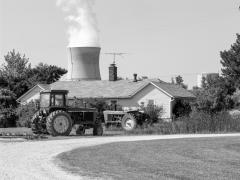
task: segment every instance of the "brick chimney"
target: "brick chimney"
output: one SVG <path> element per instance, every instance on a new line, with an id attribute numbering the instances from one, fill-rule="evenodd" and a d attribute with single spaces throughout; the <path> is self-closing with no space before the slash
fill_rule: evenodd
<path id="1" fill-rule="evenodd" d="M 133 74 L 134 78 L 133 82 L 137 82 L 137 74 L 135 73 Z"/>
<path id="2" fill-rule="evenodd" d="M 117 81 L 117 68 L 115 64 L 114 63 L 110 65 L 109 68 L 109 81 Z"/>

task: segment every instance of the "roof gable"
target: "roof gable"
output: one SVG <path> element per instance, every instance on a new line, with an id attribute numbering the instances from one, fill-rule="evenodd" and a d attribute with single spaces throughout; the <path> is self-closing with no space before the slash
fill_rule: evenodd
<path id="1" fill-rule="evenodd" d="M 158 88 L 162 91 L 164 92 L 171 97 L 178 98 L 196 98 L 192 93 L 178 85 L 168 83 L 164 83 L 156 82 L 152 81 L 154 82 L 151 82 L 154 86 Z"/>
<path id="2" fill-rule="evenodd" d="M 50 85 L 48 84 L 38 84 L 39 87 L 43 90 L 50 90 Z"/>
<path id="3" fill-rule="evenodd" d="M 46 84 L 38 84 L 34 86 L 29 90 L 17 99 L 17 102 L 21 102 L 24 98 L 34 90 L 37 88 L 39 88 L 39 92 L 43 90 L 46 90 L 50 88 L 50 85 Z"/>

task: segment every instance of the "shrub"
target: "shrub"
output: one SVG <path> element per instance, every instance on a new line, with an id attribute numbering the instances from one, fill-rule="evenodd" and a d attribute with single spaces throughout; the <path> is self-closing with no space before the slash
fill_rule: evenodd
<path id="1" fill-rule="evenodd" d="M 70 100 L 69 106 L 74 107 L 84 107 L 86 106 L 88 108 L 95 108 L 99 111 L 97 112 L 103 112 L 105 110 L 110 109 L 110 107 L 106 102 L 104 99 L 97 99 L 91 98 L 83 99 L 77 98 L 75 97 L 71 102 Z"/>
<path id="2" fill-rule="evenodd" d="M 30 129 L 31 125 L 31 120 L 33 116 L 36 112 L 37 110 L 36 106 L 37 102 L 33 102 L 33 101 L 25 105 L 20 105 L 17 109 L 17 113 L 18 117 L 17 124 L 18 127 L 29 127 Z"/>
<path id="3" fill-rule="evenodd" d="M 107 104 L 105 100 L 103 99 L 95 99 L 90 102 L 90 107 L 95 108 L 99 111 L 98 112 L 102 113 L 104 111 L 108 109 L 111 109 L 111 106 Z"/>
<path id="4" fill-rule="evenodd" d="M 150 124 L 146 124 L 148 125 L 141 126 L 137 128 L 132 131 L 128 132 L 125 133 L 130 134 L 172 134 L 185 133 L 182 129 L 184 123 L 174 122 L 169 122 L 159 121 L 161 122 Z"/>
<path id="5" fill-rule="evenodd" d="M 181 99 L 177 100 L 176 101 L 176 102 L 173 108 L 173 113 L 175 117 L 176 118 L 184 116 L 188 116 L 191 112 L 191 107 L 189 101 L 183 100 L 179 100 Z"/>
<path id="6" fill-rule="evenodd" d="M 16 104 L 15 98 L 16 100 L 16 95 L 11 91 L 10 90 L 1 88 L 0 91 L 0 127 L 5 127 L 3 128 L 10 127 L 14 127 L 16 123 L 16 114 L 15 110 Z"/>
<path id="7" fill-rule="evenodd" d="M 16 116 L 16 112 L 14 107 L 10 106 L 9 108 L 4 108 L 0 109 L 0 128 L 15 127 L 16 125 L 16 121 L 17 117 Z"/>
<path id="8" fill-rule="evenodd" d="M 166 122 L 162 122 L 160 123 L 146 124 L 135 129 L 133 131 L 125 132 L 127 134 L 172 134 L 171 130 L 173 129 L 168 125 L 172 125 L 171 124 Z"/>
<path id="9" fill-rule="evenodd" d="M 144 106 L 142 110 L 146 113 L 149 118 L 147 122 L 147 124 L 152 124 L 158 122 L 158 121 L 161 117 L 163 113 L 163 108 L 162 106 L 158 106 L 150 104 L 148 104 L 145 108 Z"/>
<path id="10" fill-rule="evenodd" d="M 209 130 L 210 125 L 211 115 L 205 112 L 201 111 L 194 111 L 190 114 L 189 118 L 188 116 L 183 118 L 187 124 L 187 131 L 190 133 L 195 133 L 204 131 Z"/>
<path id="11" fill-rule="evenodd" d="M 211 114 L 201 111 L 195 111 L 190 114 L 190 116 L 184 116 L 179 118 L 175 121 L 171 122 L 165 122 L 161 121 L 157 123 L 150 124 L 140 127 L 137 128 L 131 132 L 128 132 L 128 134 L 177 134 L 182 133 L 180 134 L 189 133 L 202 133 L 235 132 L 240 132 L 240 120 L 236 118 L 232 118 L 230 114 L 228 112 L 224 111 L 213 114 Z"/>
<path id="12" fill-rule="evenodd" d="M 240 131 L 240 121 L 237 119 L 232 118 L 230 114 L 228 112 L 224 111 L 218 112 L 219 113 L 210 114 L 208 113 L 195 111 L 195 112 L 192 113 L 188 119 L 189 123 L 188 124 L 190 128 L 189 130 L 194 132 L 205 132 L 203 131 L 212 132 L 225 132 Z M 191 128 L 191 125 L 195 127 L 196 128 Z"/>

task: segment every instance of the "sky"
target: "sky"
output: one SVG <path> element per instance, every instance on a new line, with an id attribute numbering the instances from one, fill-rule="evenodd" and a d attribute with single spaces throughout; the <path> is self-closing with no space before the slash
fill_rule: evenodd
<path id="1" fill-rule="evenodd" d="M 133 73 L 151 78 L 159 78 L 165 81 L 171 81 L 171 77 L 178 75 L 182 75 L 185 82 L 191 87 L 197 84 L 197 74 L 204 72 L 221 72 L 220 55 L 220 51 L 229 49 L 236 39 L 236 33 L 240 33 L 240 0 L 149 0 L 96 0 L 94 7 L 100 32 L 100 44 L 101 48 L 100 65 L 100 70 L 102 79 L 108 79 L 108 65 L 113 62 L 113 57 L 105 54 L 109 52 L 115 52 L 128 53 L 121 57 L 117 57 L 118 75 L 124 78 L 132 78 Z M 56 6 L 56 0 L 0 0 L 0 63 L 3 63 L 4 56 L 9 51 L 13 49 L 27 56 L 30 62 L 33 66 L 41 62 L 59 66 L 67 69 L 67 53 L 66 48 L 68 44 L 68 37 L 67 32 L 68 24 L 65 19 L 65 15 L 61 9 Z"/>

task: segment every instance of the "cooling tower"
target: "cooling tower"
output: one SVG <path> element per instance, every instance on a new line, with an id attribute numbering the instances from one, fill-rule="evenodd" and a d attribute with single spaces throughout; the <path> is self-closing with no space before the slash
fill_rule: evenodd
<path id="1" fill-rule="evenodd" d="M 68 50 L 68 79 L 71 80 L 101 80 L 99 65 L 99 60 L 100 48 L 98 47 L 69 47 Z"/>

